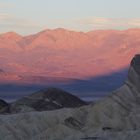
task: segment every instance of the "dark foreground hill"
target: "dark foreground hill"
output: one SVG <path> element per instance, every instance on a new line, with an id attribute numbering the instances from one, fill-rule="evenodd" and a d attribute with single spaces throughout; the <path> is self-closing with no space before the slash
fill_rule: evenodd
<path id="1" fill-rule="evenodd" d="M 131 62 L 129 70 L 128 77 L 124 85 L 115 91 L 109 96 L 100 101 L 95 104 L 91 104 L 87 106 L 83 106 L 78 108 L 69 109 L 64 108 L 59 110 L 52 111 L 36 112 L 21 113 L 14 115 L 0 115 L 0 138 L 6 140 L 17 140 L 21 139 L 32 140 L 139 140 L 140 136 L 140 76 L 140 55 L 136 55 Z"/>
<path id="2" fill-rule="evenodd" d="M 46 88 L 48 89 L 41 90 L 28 96 L 26 96 L 10 104 L 9 104 L 2 100 L 0 100 L 0 112 L 1 114 L 8 113 L 19 113 L 23 112 L 40 111 L 46 111 L 59 109 L 64 108 L 72 108 L 81 107 L 79 106 L 87 105 L 88 103 L 69 93 L 57 88 Z"/>
<path id="3" fill-rule="evenodd" d="M 87 105 L 88 104 L 77 97 L 71 94 L 60 89 L 54 88 L 49 88 L 45 90 L 40 90 L 40 91 L 33 94 L 29 96 L 27 96 L 11 104 L 11 106 L 10 110 L 12 113 L 16 113 L 24 111 L 24 112 L 32 110 L 39 111 L 45 111 L 58 109 L 65 108 L 74 108 L 79 107 L 85 105 Z"/>

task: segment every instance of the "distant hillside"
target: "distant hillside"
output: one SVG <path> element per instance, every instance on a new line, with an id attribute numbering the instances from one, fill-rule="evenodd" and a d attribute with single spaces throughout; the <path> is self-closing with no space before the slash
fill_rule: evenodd
<path id="1" fill-rule="evenodd" d="M 1 69 L 20 75 L 34 75 L 50 77 L 57 77 L 78 78 L 80 79 L 90 77 L 103 75 L 107 73 L 114 72 L 124 68 L 128 66 L 131 57 L 136 53 L 140 52 L 140 29 L 131 29 L 122 31 L 116 30 L 102 30 L 87 32 L 88 33 L 71 31 L 63 29 L 57 29 L 53 30 L 45 30 L 36 34 L 27 36 L 22 36 L 12 32 L 5 33 L 0 35 L 0 63 Z"/>

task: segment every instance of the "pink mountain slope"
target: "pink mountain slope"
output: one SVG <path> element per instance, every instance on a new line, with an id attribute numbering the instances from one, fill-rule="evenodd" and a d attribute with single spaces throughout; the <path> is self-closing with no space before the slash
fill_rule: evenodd
<path id="1" fill-rule="evenodd" d="M 122 31 L 116 30 L 102 30 L 87 32 L 88 33 L 80 32 L 70 31 L 63 29 L 56 29 L 54 30 L 45 30 L 36 34 L 23 37 L 17 34 L 12 32 L 0 35 L 0 68 L 10 72 L 22 75 L 26 74 L 27 75 L 42 75 L 48 77 L 61 77 L 80 78 L 91 77 L 108 73 L 127 67 L 133 55 L 140 52 L 140 29 L 131 29 Z"/>

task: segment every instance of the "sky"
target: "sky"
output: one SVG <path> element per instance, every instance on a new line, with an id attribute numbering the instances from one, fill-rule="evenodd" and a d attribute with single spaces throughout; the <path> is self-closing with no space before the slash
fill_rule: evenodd
<path id="1" fill-rule="evenodd" d="M 83 31 L 85 32 L 93 30 L 102 29 L 118 29 L 139 28 L 140 26 L 140 0 L 0 0 L 0 33 L 11 31 L 13 31 L 24 35 L 28 34 L 32 34 L 40 31 L 46 29 L 65 28 L 70 30 Z"/>

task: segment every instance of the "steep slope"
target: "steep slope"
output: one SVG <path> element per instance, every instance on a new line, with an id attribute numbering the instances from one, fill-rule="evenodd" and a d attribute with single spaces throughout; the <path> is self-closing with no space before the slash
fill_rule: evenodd
<path id="1" fill-rule="evenodd" d="M 8 103 L 1 99 L 0 100 L 0 113 L 2 114 L 10 112 L 9 111 L 9 107 L 10 107 Z"/>
<path id="2" fill-rule="evenodd" d="M 139 85 L 140 81 L 140 55 L 136 55 L 131 62 L 131 65 L 129 70 L 128 77 L 125 83 L 122 87 L 115 91 L 108 97 L 100 101 L 95 104 L 74 109 L 63 109 L 55 111 L 47 112 L 39 112 L 41 113 L 36 112 L 5 116 L 1 115 L 0 118 L 0 137 L 6 140 L 10 140 L 12 139 L 17 140 L 19 139 L 36 140 L 40 139 L 43 140 L 47 139 L 52 140 L 60 139 L 63 140 L 79 140 L 83 139 L 98 140 L 139 140 L 140 134 L 140 109 L 139 111 L 140 105 L 140 89 Z"/>

